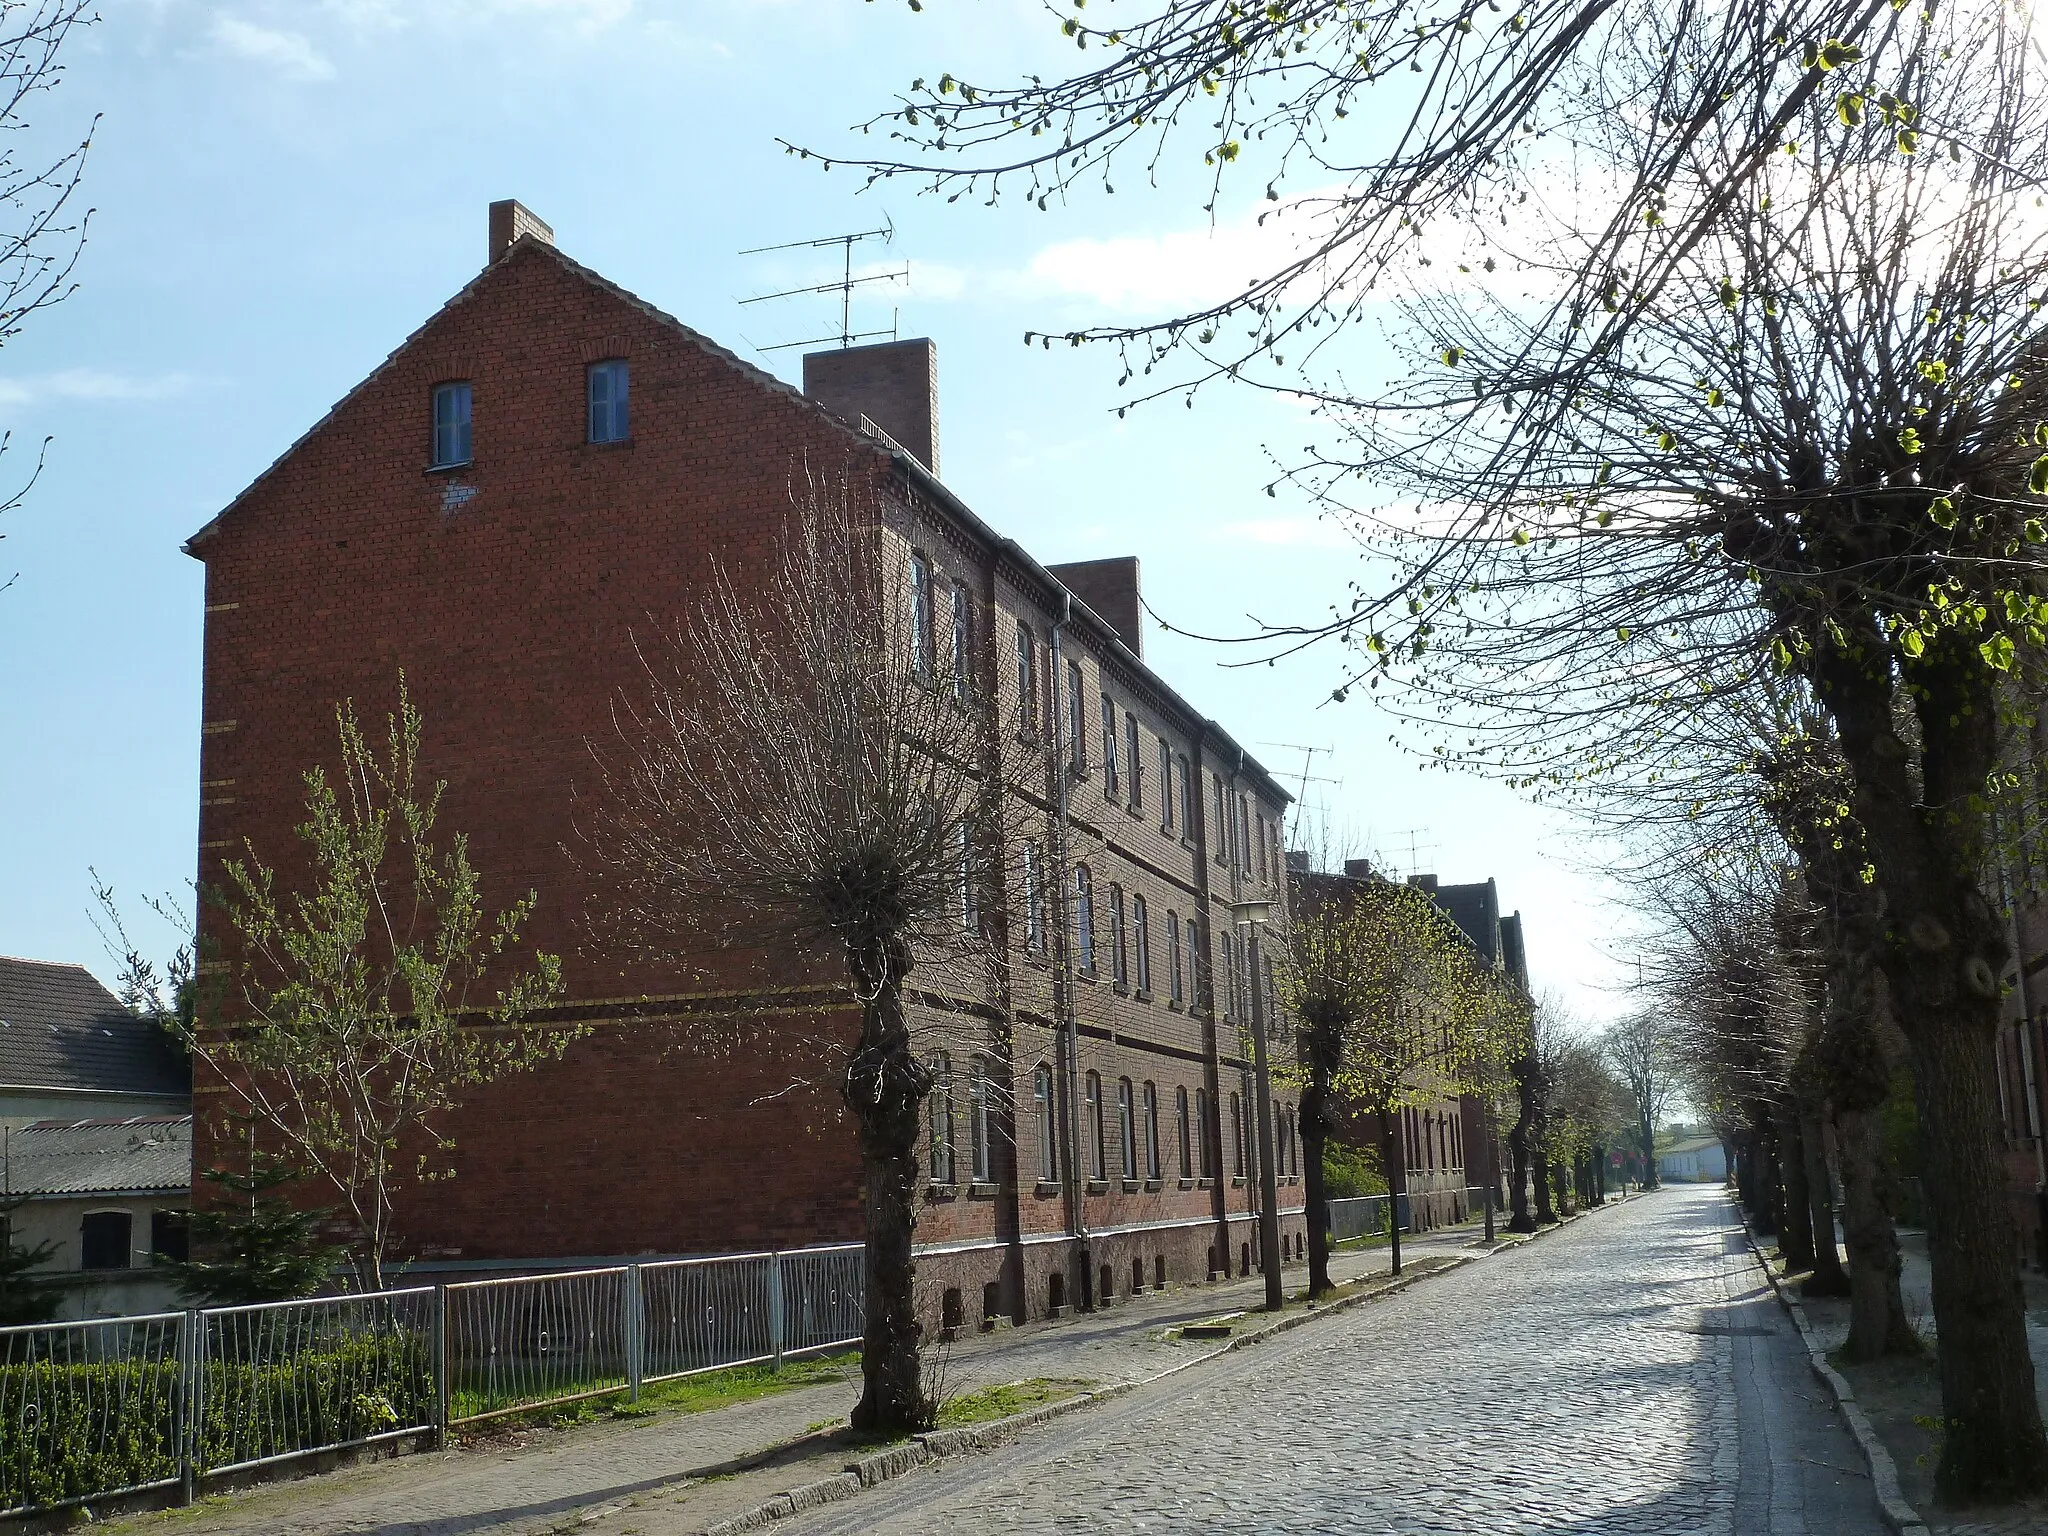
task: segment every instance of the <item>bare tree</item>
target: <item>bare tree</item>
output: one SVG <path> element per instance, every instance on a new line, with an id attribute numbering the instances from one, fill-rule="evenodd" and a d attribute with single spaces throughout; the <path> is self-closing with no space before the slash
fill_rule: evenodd
<path id="1" fill-rule="evenodd" d="M 1606 1031 L 1603 1042 L 1605 1056 L 1627 1091 L 1634 1110 L 1636 1131 L 1646 1167 L 1646 1184 L 1654 1189 L 1660 1182 L 1656 1168 L 1656 1134 L 1680 1089 L 1680 1064 L 1673 1032 L 1666 1021 L 1654 1012 L 1640 1012 L 1621 1021 Z"/>
<path id="2" fill-rule="evenodd" d="M 622 920 L 648 952 L 685 962 L 704 940 L 789 956 L 799 968 L 841 972 L 860 1021 L 855 1037 L 824 1043 L 838 1059 L 842 1096 L 855 1121 L 865 1180 L 867 1308 L 857 1429 L 882 1433 L 929 1428 L 936 1407 L 926 1396 L 912 1287 L 921 1115 L 935 1078 L 923 1058 L 945 1021 L 907 1006 L 906 981 L 919 965 L 990 986 L 1002 950 L 1000 889 L 1011 819 L 1046 797 L 1048 763 L 998 729 L 994 689 L 967 657 L 941 657 L 927 595 L 915 589 L 908 547 L 853 486 L 805 484 L 795 494 L 777 558 L 766 572 L 720 568 L 705 599 L 648 663 L 648 694 L 622 715 L 622 749 L 593 841 L 617 883 Z M 1028 901 L 1046 902 L 1045 869 L 1025 868 Z"/>

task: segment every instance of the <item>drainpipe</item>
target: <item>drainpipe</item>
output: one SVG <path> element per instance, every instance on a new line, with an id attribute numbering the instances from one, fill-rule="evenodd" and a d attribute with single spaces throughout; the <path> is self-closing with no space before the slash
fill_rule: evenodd
<path id="1" fill-rule="evenodd" d="M 1063 631 L 1072 622 L 1073 596 L 1062 587 L 1060 616 L 1051 629 L 1048 701 L 1052 709 L 1054 844 L 1048 881 L 1059 894 L 1054 908 L 1057 919 L 1057 1012 L 1065 1058 L 1064 1175 L 1069 1233 L 1076 1239 L 1082 1276 L 1088 1275 L 1084 1189 L 1079 1177 L 1081 1137 L 1079 1114 L 1078 1028 L 1072 955 L 1073 907 L 1072 871 L 1069 865 L 1069 800 L 1071 779 L 1066 724 L 1070 701 L 1063 697 L 1067 684 L 1062 645 Z M 1071 1304 L 1079 1306 L 1078 1293 Z"/>

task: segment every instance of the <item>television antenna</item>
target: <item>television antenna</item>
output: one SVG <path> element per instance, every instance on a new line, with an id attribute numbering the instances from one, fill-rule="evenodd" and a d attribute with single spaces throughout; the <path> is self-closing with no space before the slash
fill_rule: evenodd
<path id="1" fill-rule="evenodd" d="M 1404 837 L 1408 839 L 1410 856 L 1408 873 L 1410 877 L 1423 872 L 1420 857 L 1421 852 L 1425 850 L 1433 854 L 1439 852 L 1439 846 L 1433 842 L 1425 843 L 1418 841 L 1430 829 L 1424 828 L 1412 828 L 1394 833 L 1397 838 Z"/>
<path id="2" fill-rule="evenodd" d="M 852 257 L 855 244 L 878 239 L 885 245 L 893 243 L 893 223 L 886 220 L 881 228 L 747 249 L 737 253 L 742 256 L 792 250 L 820 250 L 840 246 L 843 257 L 842 276 L 838 280 L 753 296 L 738 301 L 741 306 L 811 294 L 838 293 L 841 299 L 841 325 L 838 334 L 776 344 L 758 349 L 764 352 L 816 345 L 836 340 L 841 348 L 851 347 L 855 342 L 885 335 L 894 340 L 897 333 L 897 320 L 892 314 L 892 325 L 886 330 L 853 331 L 850 314 L 852 293 L 855 287 L 881 282 L 908 282 L 910 268 L 907 262 L 898 270 L 855 276 L 852 271 Z"/>
<path id="3" fill-rule="evenodd" d="M 1301 772 L 1297 779 L 1301 788 L 1296 797 L 1296 805 L 1305 802 L 1308 783 L 1336 785 L 1342 782 L 1338 779 L 1311 775 L 1310 771 L 1316 753 L 1333 754 L 1335 749 L 1327 745 L 1308 745 L 1278 742 L 1259 742 L 1258 746 L 1301 752 L 1303 756 Z"/>

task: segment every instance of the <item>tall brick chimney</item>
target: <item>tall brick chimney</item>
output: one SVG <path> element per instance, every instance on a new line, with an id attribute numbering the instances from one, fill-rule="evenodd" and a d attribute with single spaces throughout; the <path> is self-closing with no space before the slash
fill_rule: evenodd
<path id="1" fill-rule="evenodd" d="M 1142 660 L 1143 652 L 1143 610 L 1140 595 L 1139 560 L 1135 557 L 1116 557 L 1048 566 L 1049 572 L 1109 625 L 1124 644 Z"/>
<path id="2" fill-rule="evenodd" d="M 806 354 L 803 360 L 803 388 L 806 395 L 856 427 L 865 419 L 935 474 L 939 473 L 935 343 L 920 338 Z"/>
<path id="3" fill-rule="evenodd" d="M 531 235 L 548 244 L 553 245 L 552 230 L 544 221 L 515 200 L 505 199 L 489 203 L 489 262 L 494 263 L 522 236 Z"/>

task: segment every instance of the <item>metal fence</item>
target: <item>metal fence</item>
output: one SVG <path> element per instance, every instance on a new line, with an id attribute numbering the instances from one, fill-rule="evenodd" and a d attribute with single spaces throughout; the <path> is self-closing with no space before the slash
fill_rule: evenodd
<path id="1" fill-rule="evenodd" d="M 1330 1240 L 1334 1242 L 1387 1233 L 1387 1195 L 1327 1200 Z M 1396 1200 L 1399 1223 L 1403 1232 L 1411 1229 L 1408 1196 L 1402 1193 Z"/>
<path id="2" fill-rule="evenodd" d="M 0 1517 L 53 1510 L 115 1495 L 178 1487 L 189 1500 L 207 1478 L 330 1451 L 412 1436 L 443 1435 L 450 1426 L 615 1392 L 637 1393 L 645 1383 L 856 1344 L 864 1311 L 863 1249 L 857 1245 L 646 1263 L 285 1302 L 0 1329 Z"/>

